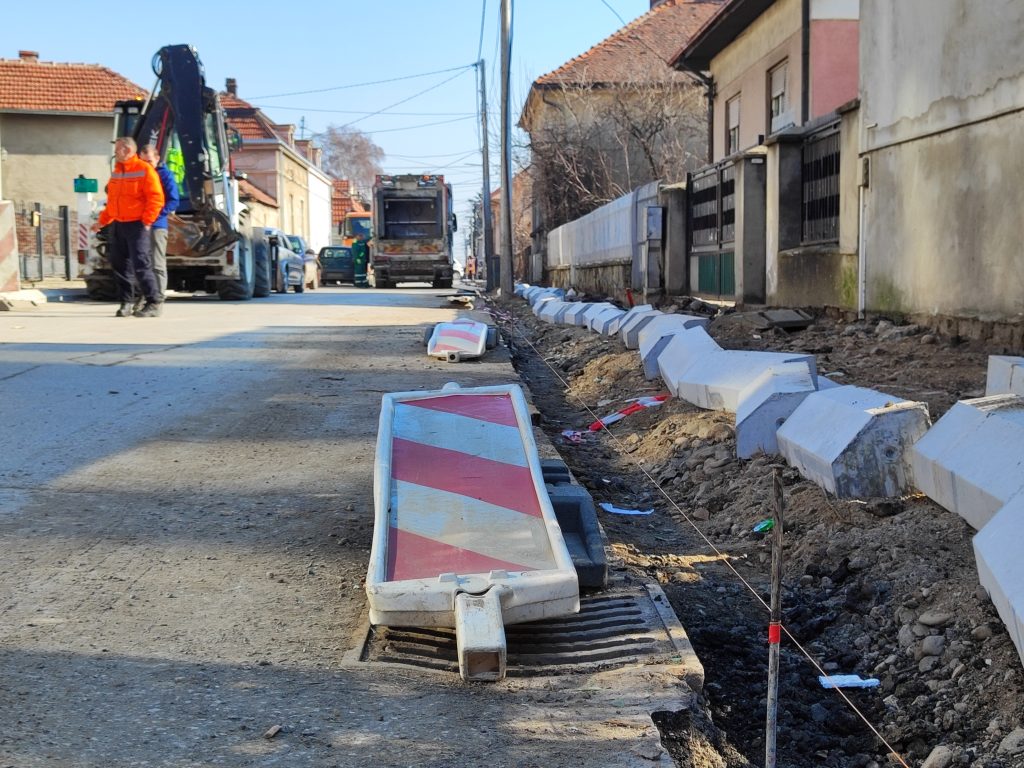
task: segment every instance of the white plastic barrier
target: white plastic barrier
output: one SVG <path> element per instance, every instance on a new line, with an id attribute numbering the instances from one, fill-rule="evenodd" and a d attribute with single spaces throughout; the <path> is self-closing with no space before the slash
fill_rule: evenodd
<path id="1" fill-rule="evenodd" d="M 741 392 L 771 367 L 793 362 L 806 362 L 810 375 L 816 375 L 816 365 L 813 355 L 755 351 L 721 350 L 704 356 L 700 363 L 689 367 L 673 384 L 675 395 L 705 409 L 737 412 Z"/>
<path id="2" fill-rule="evenodd" d="M 466 318 L 461 318 L 451 322 L 439 323 L 434 326 L 426 342 L 428 356 L 454 362 L 481 357 L 487 349 L 495 346 L 497 329 L 489 328 L 486 324 Z"/>
<path id="3" fill-rule="evenodd" d="M 973 542 L 980 582 L 987 590 L 1024 664 L 1024 559 L 1021 555 L 1021 544 L 1024 540 L 1024 493 L 1019 493 L 999 510 L 974 538 Z"/>
<path id="4" fill-rule="evenodd" d="M 905 493 L 911 485 L 909 449 L 929 428 L 929 417 L 926 403 L 907 401 L 873 390 L 851 386 L 840 386 L 810 393 L 777 431 L 780 453 L 805 477 L 839 497 L 858 498 L 895 496 Z"/>
<path id="5" fill-rule="evenodd" d="M 736 416 L 736 427 L 737 455 L 741 458 L 749 458 L 758 453 L 778 454 L 777 431 L 807 396 L 816 390 L 818 379 L 806 361 L 774 364 L 752 380 L 740 393 Z"/>
<path id="6" fill-rule="evenodd" d="M 638 346 L 642 362 L 645 378 L 652 380 L 658 376 L 658 357 L 663 349 L 669 344 L 671 334 L 696 327 L 706 328 L 709 322 L 707 318 L 681 314 L 664 314 L 655 317 L 644 325 L 638 334 Z"/>
<path id="7" fill-rule="evenodd" d="M 993 355 L 989 357 L 987 373 L 986 396 L 1005 394 L 1015 394 L 1024 396 L 1024 357 L 1004 356 Z"/>
<path id="8" fill-rule="evenodd" d="M 658 310 L 648 310 L 646 311 L 638 312 L 629 319 L 620 323 L 619 329 L 619 333 L 621 340 L 627 349 L 638 349 L 639 345 L 639 333 L 645 326 L 655 318 L 664 314 Z"/>
<path id="9" fill-rule="evenodd" d="M 496 663 L 504 641 L 487 612 L 500 610 L 503 625 L 569 615 L 579 611 L 578 578 L 545 487 L 526 402 L 520 387 L 512 385 L 461 389 L 451 384 L 438 391 L 394 393 L 383 396 L 374 471 L 375 526 L 365 586 L 373 625 L 455 627 L 459 649 L 466 649 L 466 661 L 479 652 Z M 462 605 L 466 615 L 456 615 L 457 597 L 463 593 L 491 597 L 484 605 Z M 485 666 L 483 679 L 493 679 L 497 669 Z"/>
<path id="10" fill-rule="evenodd" d="M 595 332 L 604 335 L 609 335 L 608 330 L 612 324 L 620 319 L 626 312 L 616 307 L 612 307 L 602 311 L 591 319 L 590 324 L 590 328 Z"/>
<path id="11" fill-rule="evenodd" d="M 676 395 L 678 382 L 693 365 L 716 352 L 722 351 L 720 346 L 710 336 L 702 326 L 683 331 L 679 331 L 670 335 L 668 343 L 658 356 L 657 361 L 659 374 L 669 391 Z"/>
<path id="12" fill-rule="evenodd" d="M 1010 394 L 958 401 L 913 448 L 912 455 L 914 482 L 918 488 L 943 507 L 959 515 L 976 529 L 982 529 L 997 511 L 1024 487 L 1024 397 Z"/>
<path id="13" fill-rule="evenodd" d="M 585 326 L 584 317 L 585 313 L 592 305 L 586 302 L 576 302 L 573 307 L 569 308 L 564 314 L 563 319 L 563 324 L 581 327 Z"/>

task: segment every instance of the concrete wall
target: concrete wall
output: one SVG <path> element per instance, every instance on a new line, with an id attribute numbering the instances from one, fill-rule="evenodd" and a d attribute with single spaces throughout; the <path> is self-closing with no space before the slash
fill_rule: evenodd
<path id="1" fill-rule="evenodd" d="M 113 154 L 111 142 L 114 128 L 113 117 L 100 117 L 57 115 L 38 115 L 3 113 L 0 117 L 0 146 L 7 152 L 6 160 L 2 161 L 3 193 L 6 199 L 28 202 L 39 202 L 47 206 L 69 205 L 73 210 L 77 204 L 72 180 L 80 174 L 98 180 L 101 193 L 110 176 Z"/>
<path id="2" fill-rule="evenodd" d="M 631 282 L 632 262 L 581 267 L 575 268 L 575 279 L 571 279 L 569 267 L 561 267 L 549 268 L 546 273 L 547 282 L 550 286 L 568 289 L 572 287 L 582 293 L 614 298 L 622 302 L 629 303 L 626 291 Z"/>
<path id="3" fill-rule="evenodd" d="M 960 315 L 1013 315 L 1024 311 L 1024 262 L 1020 257 L 1021 229 L 1017 212 L 1024 209 L 1024 190 L 1018 171 L 1024 148 L 1024 6 L 1016 0 L 989 0 L 982 8 L 969 0 L 863 0 L 860 42 L 862 134 L 861 150 L 870 160 L 870 185 L 866 191 L 865 232 L 867 308 L 874 311 Z"/>
<path id="4" fill-rule="evenodd" d="M 748 149 L 759 144 L 759 137 L 770 133 L 767 117 L 767 72 L 784 60 L 788 60 L 787 98 L 794 124 L 800 124 L 802 78 L 801 67 L 802 38 L 801 33 L 802 8 L 800 0 L 778 0 L 752 24 L 727 48 L 711 61 L 711 73 L 716 85 L 714 108 L 713 162 L 725 158 L 726 102 L 740 93 L 740 150 Z"/>
<path id="5" fill-rule="evenodd" d="M 330 244 L 332 207 L 331 200 L 331 183 L 329 177 L 311 170 L 308 172 L 309 186 L 309 236 L 307 242 L 308 246 L 316 252 Z"/>

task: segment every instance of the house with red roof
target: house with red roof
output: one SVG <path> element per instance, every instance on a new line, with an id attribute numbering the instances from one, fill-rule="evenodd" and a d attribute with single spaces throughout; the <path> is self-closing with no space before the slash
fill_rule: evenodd
<path id="1" fill-rule="evenodd" d="M 96 179 L 101 189 L 110 175 L 114 126 L 114 106 L 117 101 L 146 98 L 146 91 L 123 76 L 99 64 L 64 63 L 40 60 L 38 52 L 21 50 L 17 59 L 0 59 L 0 197 L 25 202 L 39 202 L 46 206 L 75 205 L 73 181 L 79 175 Z"/>
<path id="2" fill-rule="evenodd" d="M 219 96 L 228 127 L 241 135 L 242 148 L 231 155 L 236 173 L 245 173 L 247 183 L 241 187 L 242 200 L 250 207 L 250 221 L 257 226 L 274 226 L 288 233 L 302 236 L 310 248 L 316 251 L 331 243 L 332 223 L 332 179 L 321 168 L 321 149 L 308 140 L 295 138 L 295 125 L 274 123 L 262 110 L 239 97 L 237 79 L 228 77 L 225 90 Z"/>
<path id="3" fill-rule="evenodd" d="M 369 208 L 365 201 L 356 193 L 349 179 L 332 179 L 332 245 L 338 245 L 342 244 L 343 228 L 346 215 L 351 212 L 367 212 Z"/>
<path id="4" fill-rule="evenodd" d="M 650 10 L 580 55 L 532 82 L 518 125 L 530 135 L 533 200 L 533 250 L 542 261 L 548 232 L 654 180 L 681 181 L 687 172 L 706 162 L 708 121 L 703 85 L 698 77 L 671 67 L 672 58 L 720 7 L 722 0 L 652 0 Z"/>

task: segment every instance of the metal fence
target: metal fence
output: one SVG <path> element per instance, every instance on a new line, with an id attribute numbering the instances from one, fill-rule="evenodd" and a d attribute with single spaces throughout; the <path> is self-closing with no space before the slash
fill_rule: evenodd
<path id="1" fill-rule="evenodd" d="M 70 235 L 74 217 L 67 206 L 45 206 L 35 202 L 29 203 L 18 201 L 15 205 L 15 212 L 21 279 L 28 282 L 37 282 L 45 278 L 54 277 L 72 278 L 72 256 Z"/>
<path id="2" fill-rule="evenodd" d="M 839 234 L 840 190 L 840 126 L 837 122 L 806 137 L 802 144 L 802 244 L 807 244 L 838 242 Z"/>
<path id="3" fill-rule="evenodd" d="M 696 271 L 696 289 L 702 296 L 731 297 L 735 291 L 734 247 L 735 233 L 736 169 L 732 160 L 707 167 L 690 175 L 688 183 L 690 241 L 690 261 L 696 263 L 691 272 Z"/>

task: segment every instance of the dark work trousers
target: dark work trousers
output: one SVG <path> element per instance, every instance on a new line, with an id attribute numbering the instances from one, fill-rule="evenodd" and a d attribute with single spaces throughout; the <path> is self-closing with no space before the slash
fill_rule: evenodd
<path id="1" fill-rule="evenodd" d="M 110 236 L 108 240 L 108 255 L 116 280 L 121 301 L 129 303 L 135 301 L 135 286 L 138 285 L 146 301 L 155 303 L 159 301 L 159 291 L 152 267 L 151 254 L 151 233 L 145 229 L 141 221 L 122 222 L 117 220 L 110 225 Z"/>

